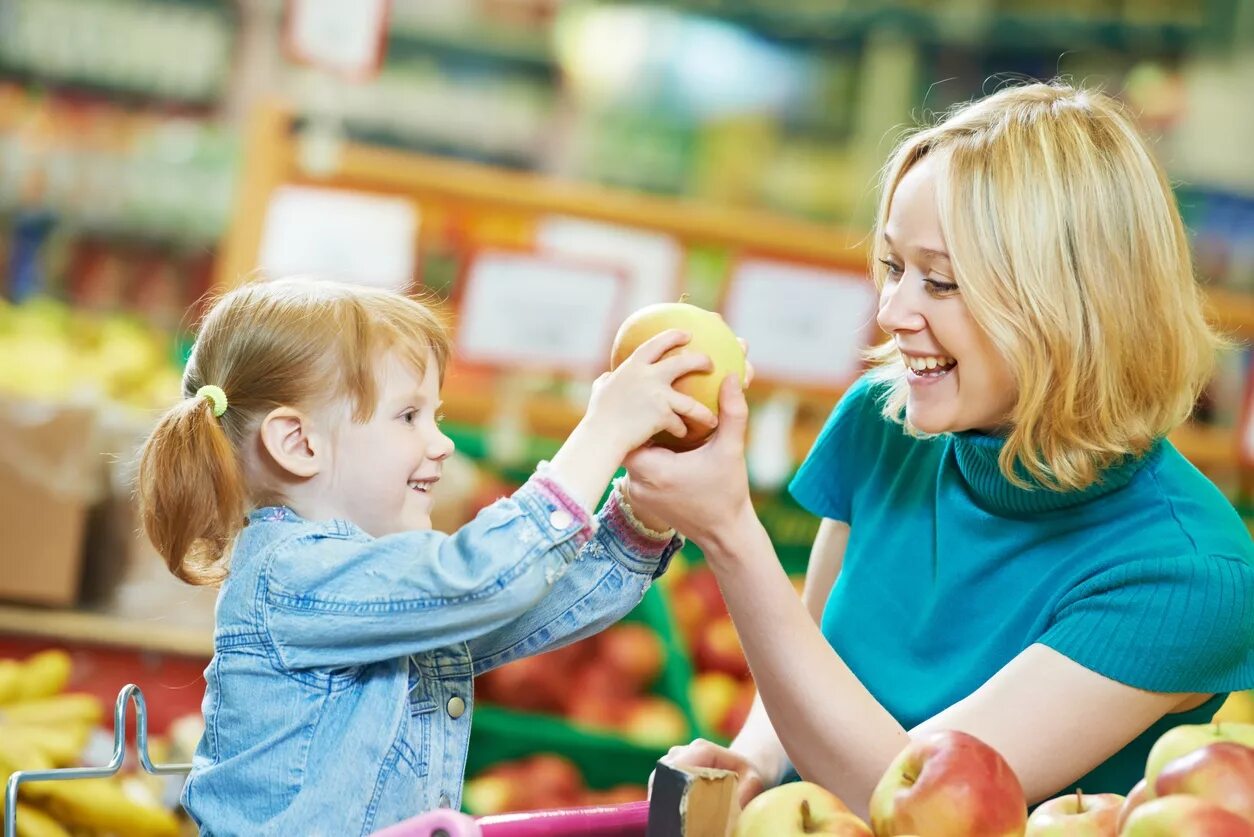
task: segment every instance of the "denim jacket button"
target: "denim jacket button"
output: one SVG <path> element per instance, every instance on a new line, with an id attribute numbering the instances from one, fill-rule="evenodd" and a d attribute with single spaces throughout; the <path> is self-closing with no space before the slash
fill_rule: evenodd
<path id="1" fill-rule="evenodd" d="M 444 808 L 448 808 L 451 806 L 451 802 L 450 798 L 448 794 L 442 793 L 439 799 L 439 803 L 438 807 Z"/>
<path id="2" fill-rule="evenodd" d="M 549 521 L 554 528 L 561 530 L 565 529 L 573 523 L 573 517 L 566 509 L 557 509 L 550 514 Z"/>
<path id="3" fill-rule="evenodd" d="M 454 719 L 460 718 L 464 713 L 466 707 L 463 699 L 458 696 L 454 696 L 447 702 L 447 711 L 449 716 Z"/>

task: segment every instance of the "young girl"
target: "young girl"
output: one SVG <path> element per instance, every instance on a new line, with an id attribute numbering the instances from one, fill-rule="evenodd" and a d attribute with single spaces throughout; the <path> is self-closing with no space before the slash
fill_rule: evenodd
<path id="1" fill-rule="evenodd" d="M 689 338 L 671 330 L 648 341 L 622 366 L 597 381 L 585 416 L 556 455 L 512 496 L 494 503 L 452 536 L 431 531 L 432 496 L 454 443 L 439 430 L 440 387 L 450 348 L 447 333 L 430 309 L 397 293 L 309 280 L 281 280 L 244 286 L 223 296 L 206 316 L 184 375 L 184 399 L 161 419 L 142 449 L 138 487 L 144 527 L 175 575 L 193 584 L 221 584 L 216 613 L 215 656 L 206 671 L 205 727 L 182 804 L 206 835 L 363 835 L 429 808 L 459 805 L 472 711 L 472 677 L 517 658 L 548 650 L 600 631 L 632 609 L 679 545 L 674 533 L 650 531 L 636 521 L 617 487 L 595 519 L 589 514 L 625 456 L 660 430 L 684 434 L 683 416 L 713 427 L 714 414 L 670 385 L 682 374 L 708 368 L 709 359 L 690 351 L 662 357 Z"/>
<path id="2" fill-rule="evenodd" d="M 647 447 L 628 459 L 632 496 L 644 524 L 665 519 L 698 544 L 719 580 L 761 696 L 730 749 L 699 741 L 675 750 L 674 762 L 736 769 L 744 799 L 795 772 L 832 790 L 862 813 L 888 764 L 916 736 L 943 729 L 965 730 L 1002 752 L 1033 803 L 1072 789 L 1126 794 L 1143 775 L 1149 749 L 1172 726 L 1207 722 L 1230 691 L 1254 688 L 1254 543 L 1232 506 L 1164 437 L 1185 419 L 1210 374 L 1217 340 L 1205 322 L 1184 231 L 1167 179 L 1130 120 L 1110 97 L 1060 84 L 1036 84 L 999 91 L 906 138 L 889 163 L 873 242 L 880 325 L 889 337 L 877 351 L 877 367 L 847 391 L 791 485 L 795 498 L 823 520 L 811 554 L 803 603 L 797 599 L 749 502 L 743 459 L 744 402 L 734 388 L 726 392 L 714 441 L 687 455 Z"/>

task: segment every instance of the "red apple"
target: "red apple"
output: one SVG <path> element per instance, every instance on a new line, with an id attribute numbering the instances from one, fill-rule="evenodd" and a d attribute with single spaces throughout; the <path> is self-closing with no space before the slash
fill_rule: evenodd
<path id="1" fill-rule="evenodd" d="M 645 625 L 637 623 L 621 623 L 601 634 L 597 654 L 598 659 L 614 670 L 630 691 L 639 692 L 649 687 L 661 673 L 665 658 L 665 653 L 661 640 L 655 631 Z"/>
<path id="2" fill-rule="evenodd" d="M 1128 794 L 1120 810 L 1116 825 L 1117 833 L 1121 833 L 1133 810 L 1154 797 L 1147 784 L 1146 780 L 1142 777 Z"/>
<path id="3" fill-rule="evenodd" d="M 717 416 L 719 410 L 718 395 L 722 381 L 730 374 L 735 374 L 743 385 L 746 372 L 745 354 L 735 335 L 719 314 L 683 302 L 654 304 L 643 308 L 630 315 L 621 325 L 612 345 L 610 367 L 615 369 L 642 344 L 654 336 L 668 329 L 680 329 L 692 335 L 689 343 L 670 352 L 694 351 L 706 354 L 714 365 L 710 372 L 695 372 L 680 377 L 673 384 L 675 390 L 689 395 L 709 408 Z M 664 431 L 653 438 L 654 443 L 672 450 L 690 450 L 700 446 L 711 435 L 712 429 L 685 421 L 689 433 L 682 439 Z"/>
<path id="4" fill-rule="evenodd" d="M 1115 837 L 1120 810 L 1125 798 L 1121 795 L 1110 793 L 1085 795 L 1079 791 L 1074 794 L 1067 794 L 1042 803 L 1029 816 L 1026 826 L 1026 837 Z"/>
<path id="5" fill-rule="evenodd" d="M 872 837 L 871 829 L 861 820 L 855 816 L 839 797 L 817 784 L 803 781 L 781 784 L 756 796 L 746 805 L 737 820 L 734 837 L 791 837 L 795 835 L 826 835 L 840 837 Z"/>
<path id="6" fill-rule="evenodd" d="M 1163 797 L 1175 794 L 1186 794 L 1210 801 L 1242 817 L 1254 826 L 1254 749 L 1232 742 L 1219 742 L 1202 747 L 1168 763 L 1159 774 L 1155 786 L 1156 796 Z"/>
<path id="7" fill-rule="evenodd" d="M 750 671 L 735 626 L 729 616 L 721 616 L 707 623 L 700 632 L 694 654 L 694 660 L 698 669 L 704 671 L 721 671 L 741 679 L 749 677 Z"/>
<path id="8" fill-rule="evenodd" d="M 1186 795 L 1174 795 L 1147 801 L 1133 811 L 1119 837 L 1254 837 L 1254 826 L 1239 816 L 1211 802 Z"/>
<path id="9" fill-rule="evenodd" d="M 672 701 L 664 698 L 649 696 L 635 699 L 630 705 L 620 726 L 621 733 L 628 739 L 644 746 L 664 749 L 685 740 L 690 736 L 689 724 L 682 712 Z"/>
<path id="10" fill-rule="evenodd" d="M 1145 775 L 1150 796 L 1154 796 L 1157 777 L 1166 764 L 1188 753 L 1213 743 L 1230 741 L 1247 746 L 1254 746 L 1254 724 L 1240 723 L 1212 723 L 1208 724 L 1176 726 L 1164 733 L 1153 745 L 1147 759 Z"/>
<path id="11" fill-rule="evenodd" d="M 1024 834 L 1027 816 L 1025 797 L 1017 776 L 997 751 L 973 736 L 959 731 L 937 731 L 912 740 L 891 764 L 874 790 L 870 804 L 872 824 L 877 837 L 887 837 L 913 832 L 933 837 L 1000 837 Z"/>

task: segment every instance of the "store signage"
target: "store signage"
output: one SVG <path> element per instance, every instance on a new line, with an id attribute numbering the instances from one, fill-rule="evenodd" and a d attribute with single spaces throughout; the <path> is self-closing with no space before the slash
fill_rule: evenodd
<path id="1" fill-rule="evenodd" d="M 456 343 L 459 360 L 467 363 L 510 368 L 524 367 L 594 375 L 607 367 L 614 334 L 624 315 L 623 303 L 628 282 L 624 271 L 601 263 L 562 259 L 543 254 L 484 249 L 474 256 L 468 266 L 460 295 Z"/>
<path id="2" fill-rule="evenodd" d="M 306 274 L 407 291 L 414 281 L 419 210 L 414 202 L 404 198 L 345 190 L 286 185 L 273 191 L 264 219 L 258 266 L 269 277 L 296 274 Z"/>
<path id="3" fill-rule="evenodd" d="M 366 81 L 378 73 L 385 52 L 390 0 L 285 0 L 284 39 L 285 53 L 294 61 L 315 66 L 353 81 Z"/>
<path id="4" fill-rule="evenodd" d="M 632 312 L 654 303 L 674 301 L 681 297 L 678 287 L 684 250 L 676 239 L 668 234 L 569 216 L 551 215 L 538 220 L 535 235 L 536 249 L 543 253 L 605 263 L 626 271 L 628 282 L 625 311 Z"/>
<path id="5" fill-rule="evenodd" d="M 802 263 L 753 258 L 741 261 L 734 270 L 722 313 L 733 330 L 748 343 L 757 379 L 767 382 L 830 389 L 843 389 L 861 372 L 861 352 L 875 337 L 876 290 L 864 273 Z"/>

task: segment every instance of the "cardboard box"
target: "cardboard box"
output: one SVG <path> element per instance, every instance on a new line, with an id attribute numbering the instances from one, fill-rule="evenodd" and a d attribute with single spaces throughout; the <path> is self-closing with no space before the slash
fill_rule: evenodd
<path id="1" fill-rule="evenodd" d="M 0 397 L 0 600 L 67 606 L 77 601 L 82 573 L 82 558 L 90 507 L 107 494 L 106 461 L 96 442 L 95 410 L 86 407 L 21 400 Z"/>

